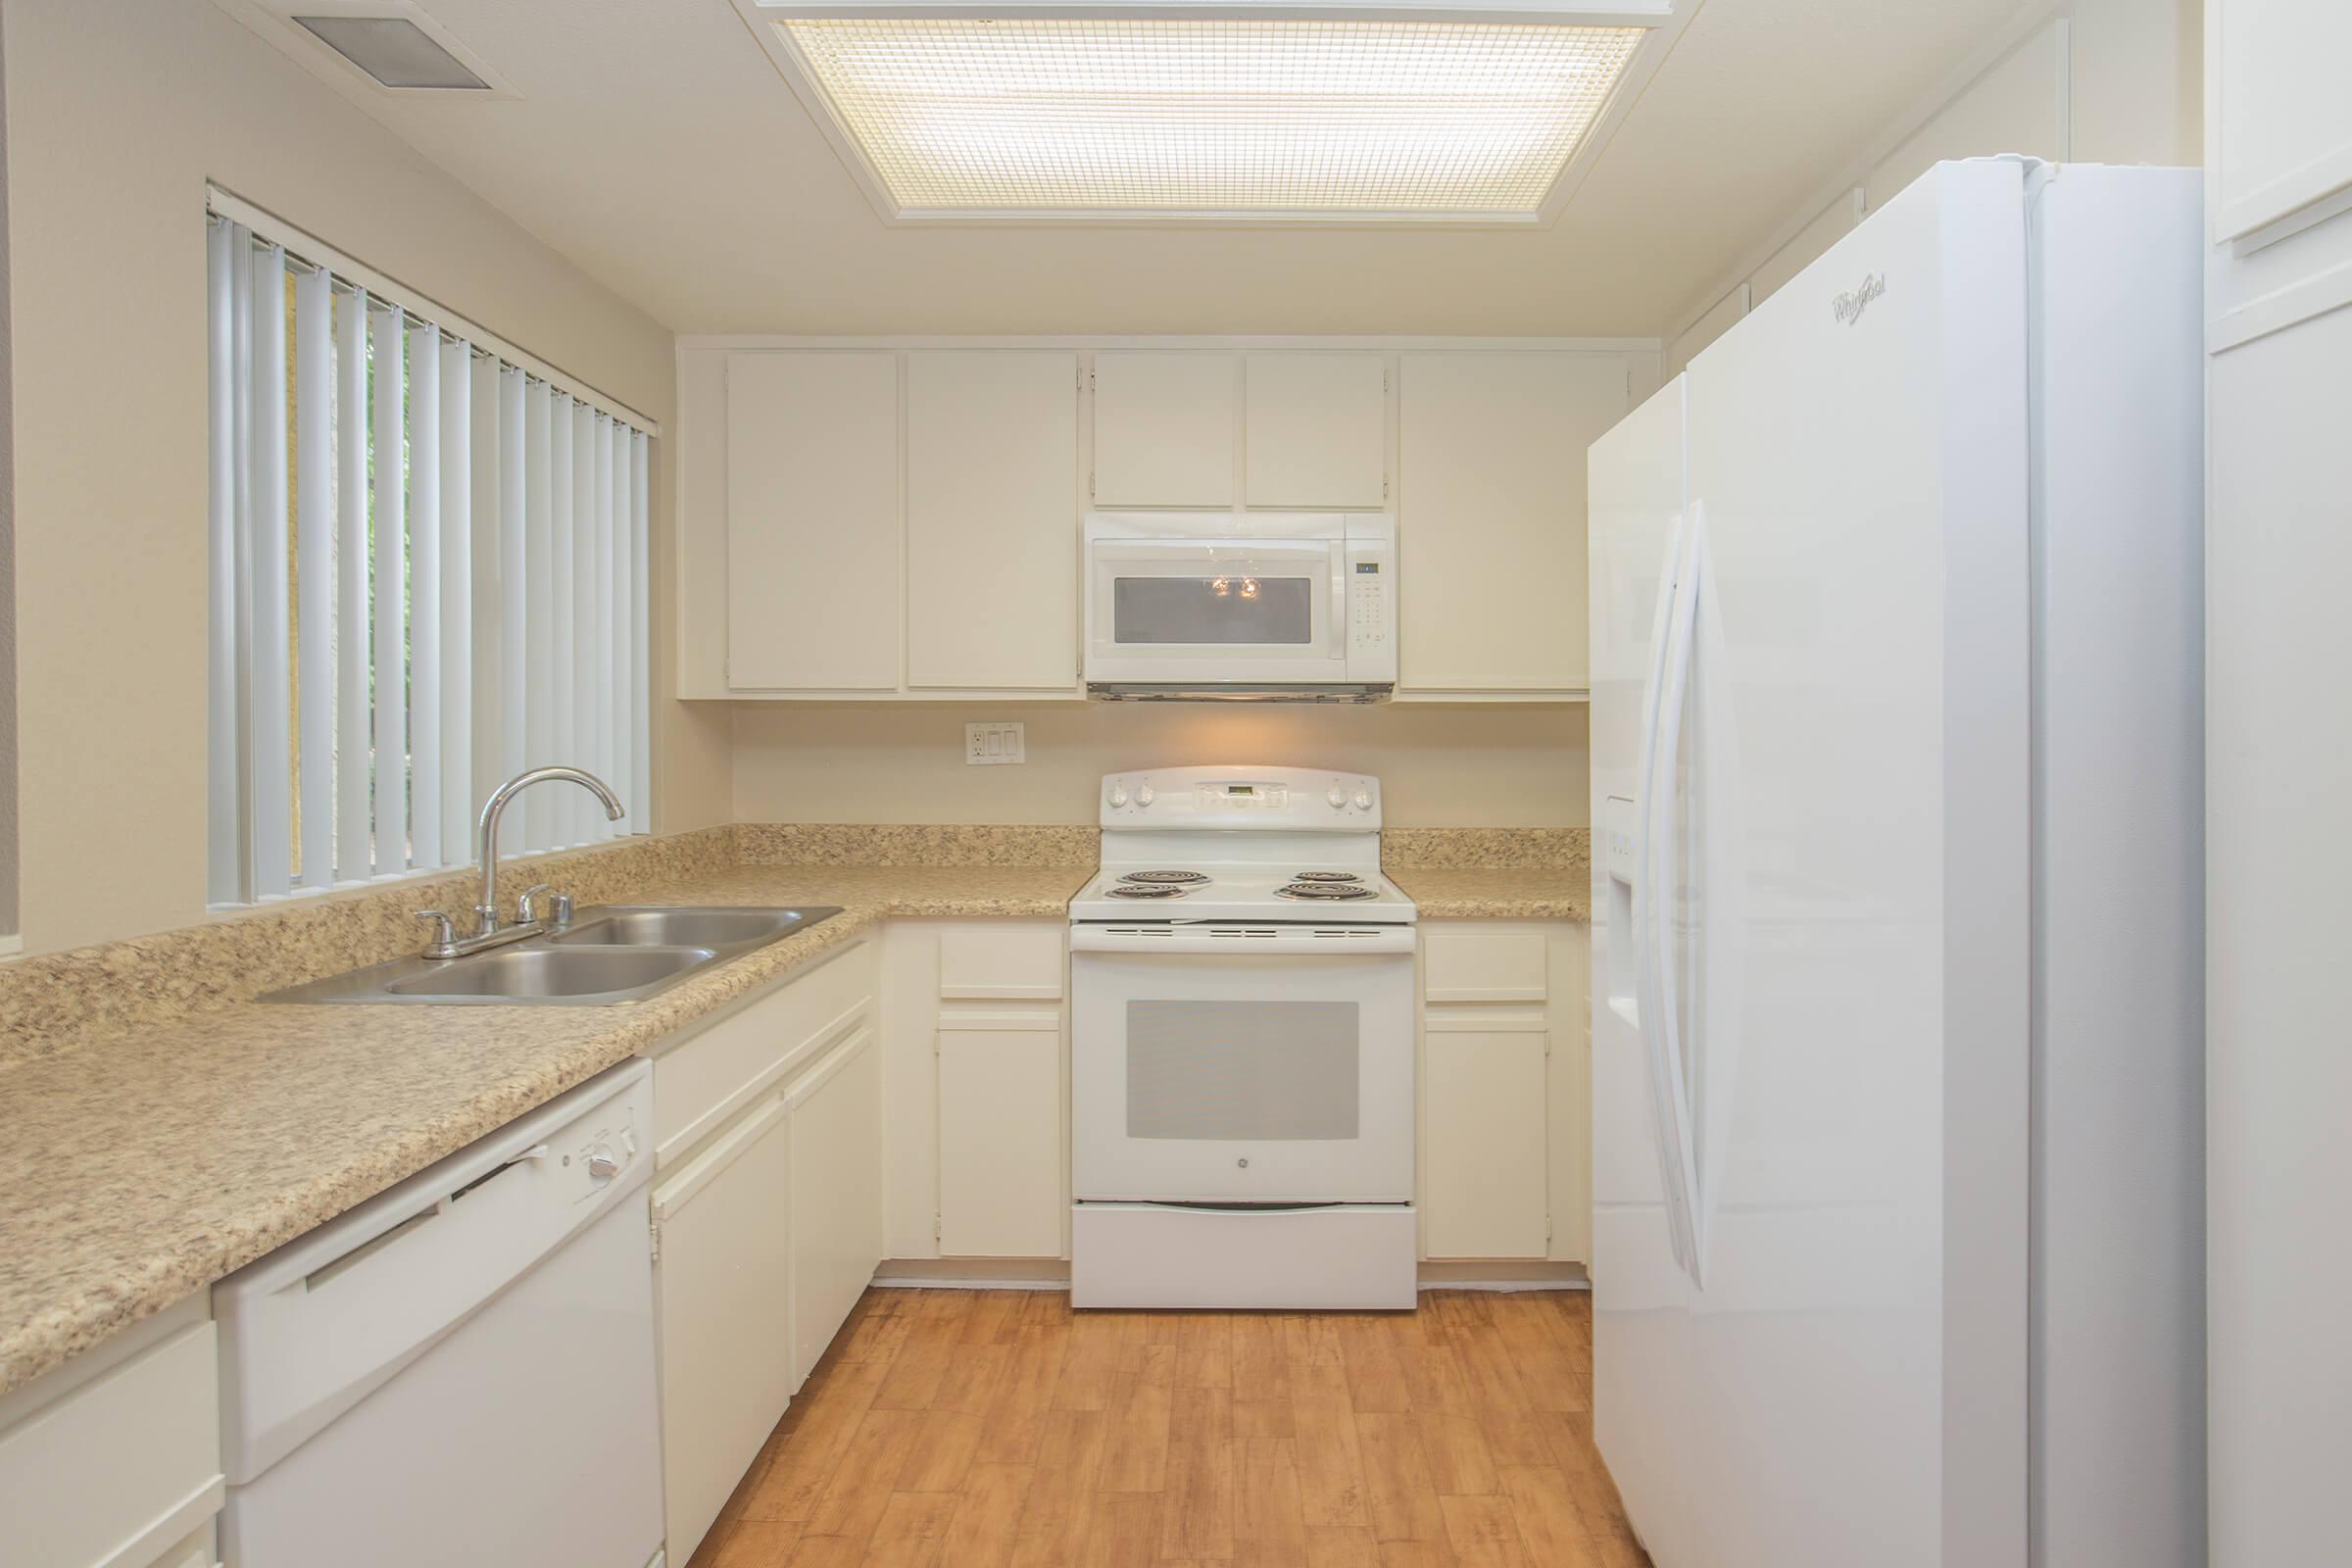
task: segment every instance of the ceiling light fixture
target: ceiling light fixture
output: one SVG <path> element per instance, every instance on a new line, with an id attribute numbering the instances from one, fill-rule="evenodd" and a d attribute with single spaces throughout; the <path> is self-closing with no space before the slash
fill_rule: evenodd
<path id="1" fill-rule="evenodd" d="M 1381 5 L 1323 0 L 975 5 L 952 0 L 735 0 L 884 218 L 893 221 L 1538 225 L 1555 217 L 1625 89 L 1645 36 L 1673 22 L 1670 0 L 1635 0 L 1607 10 L 1563 10 L 1525 0 Z"/>

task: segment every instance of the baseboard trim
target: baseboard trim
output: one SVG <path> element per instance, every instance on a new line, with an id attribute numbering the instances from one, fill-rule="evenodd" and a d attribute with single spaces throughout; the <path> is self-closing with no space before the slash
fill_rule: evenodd
<path id="1" fill-rule="evenodd" d="M 1591 1278 L 1585 1264 L 1570 1262 L 1499 1260 L 1424 1260 L 1418 1268 L 1419 1287 L 1423 1290 L 1437 1289 L 1503 1292 L 1559 1290 L 1590 1291 Z"/>
<path id="2" fill-rule="evenodd" d="M 1070 1265 L 1061 1259 L 936 1258 L 932 1259 L 887 1259 L 877 1266 L 872 1283 L 877 1286 L 913 1289 L 1068 1290 Z"/>
<path id="3" fill-rule="evenodd" d="M 887 1259 L 877 1266 L 872 1285 L 897 1289 L 1014 1290 L 1068 1290 L 1070 1265 L 1061 1259 L 937 1258 L 933 1259 Z M 1441 1260 L 1418 1264 L 1417 1289 L 1496 1292 L 1555 1291 L 1589 1291 L 1592 1285 L 1585 1264 L 1569 1262 L 1496 1260 Z"/>

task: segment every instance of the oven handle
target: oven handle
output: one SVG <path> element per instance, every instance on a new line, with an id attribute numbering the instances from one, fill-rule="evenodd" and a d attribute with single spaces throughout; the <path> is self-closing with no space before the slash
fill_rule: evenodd
<path id="1" fill-rule="evenodd" d="M 1348 926 L 1278 925 L 1244 922 L 1203 922 L 1197 925 L 1155 924 L 1072 925 L 1069 949 L 1074 953 L 1113 953 L 1128 956 L 1192 956 L 1335 958 L 1409 955 L 1416 950 L 1412 925 Z"/>

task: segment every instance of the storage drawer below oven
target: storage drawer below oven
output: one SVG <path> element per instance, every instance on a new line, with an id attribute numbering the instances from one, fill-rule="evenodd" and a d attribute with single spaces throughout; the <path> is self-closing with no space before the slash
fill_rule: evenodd
<path id="1" fill-rule="evenodd" d="M 1071 1302 L 1076 1307 L 1353 1309 L 1412 1309 L 1416 1303 L 1416 1219 L 1411 1205 L 1340 1204 L 1281 1209 L 1221 1209 L 1163 1204 L 1105 1202 L 1073 1205 Z"/>

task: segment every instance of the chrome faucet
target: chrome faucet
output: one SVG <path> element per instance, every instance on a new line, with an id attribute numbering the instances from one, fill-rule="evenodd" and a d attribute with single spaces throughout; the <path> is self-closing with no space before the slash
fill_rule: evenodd
<path id="1" fill-rule="evenodd" d="M 535 784 L 568 780 L 596 794 L 611 820 L 618 820 L 626 809 L 609 786 L 592 774 L 571 766 L 555 765 L 533 768 L 516 775 L 495 790 L 484 804 L 478 821 L 477 848 L 480 876 L 475 934 L 461 940 L 455 937 L 448 918 L 438 911 L 418 911 L 417 917 L 435 922 L 436 939 L 423 950 L 428 958 L 455 957 L 528 937 L 544 930 L 544 924 L 533 915 L 528 894 L 517 920 L 510 925 L 501 918 L 497 894 L 498 829 L 505 808 L 517 793 Z M 558 907 L 568 906 L 568 900 L 562 900 Z"/>

